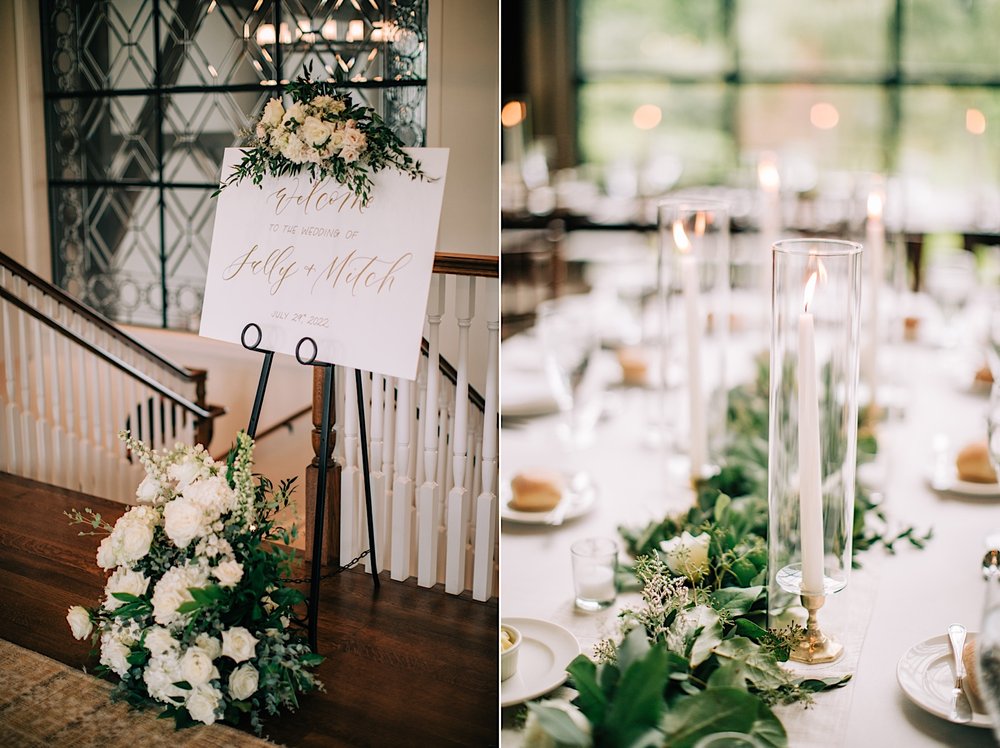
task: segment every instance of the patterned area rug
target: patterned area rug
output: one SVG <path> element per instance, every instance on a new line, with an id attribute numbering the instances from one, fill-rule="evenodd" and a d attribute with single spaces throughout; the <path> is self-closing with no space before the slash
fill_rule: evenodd
<path id="1" fill-rule="evenodd" d="M 143 748 L 161 746 L 173 748 L 250 748 L 266 746 L 273 748 L 274 744 L 222 725 L 202 726 L 176 731 L 171 720 L 157 719 L 156 712 L 130 710 L 125 703 L 111 703 L 109 696 L 110 684 L 41 655 L 0 639 L 0 746 L 7 748 L 54 748 L 58 746 Z"/>

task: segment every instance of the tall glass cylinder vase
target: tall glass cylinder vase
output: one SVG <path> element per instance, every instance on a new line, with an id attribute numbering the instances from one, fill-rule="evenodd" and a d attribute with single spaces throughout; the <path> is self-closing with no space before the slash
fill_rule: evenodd
<path id="1" fill-rule="evenodd" d="M 730 222 L 728 206 L 720 202 L 693 198 L 663 201 L 658 207 L 661 259 L 669 268 L 669 282 L 664 289 L 671 330 L 665 361 L 682 362 L 684 394 L 677 410 L 686 415 L 687 432 L 678 440 L 688 448 L 690 477 L 695 480 L 707 477 L 718 471 L 725 435 L 726 384 L 726 353 L 729 322 L 729 256 Z"/>
<path id="2" fill-rule="evenodd" d="M 772 616 L 782 613 L 801 598 L 815 624 L 815 611 L 825 598 L 847 586 L 851 555 L 857 447 L 862 246 L 853 242 L 802 238 L 776 242 L 773 247 L 772 321 L 771 326 L 768 490 L 769 512 L 768 546 L 770 610 Z"/>

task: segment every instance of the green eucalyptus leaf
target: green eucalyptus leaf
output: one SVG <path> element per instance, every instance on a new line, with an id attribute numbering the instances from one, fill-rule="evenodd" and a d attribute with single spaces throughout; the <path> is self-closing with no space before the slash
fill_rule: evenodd
<path id="1" fill-rule="evenodd" d="M 579 727 L 564 709 L 535 703 L 529 703 L 528 708 L 538 719 L 543 730 L 560 746 L 565 746 L 573 748 L 586 748 L 592 745 L 591 736 Z"/>

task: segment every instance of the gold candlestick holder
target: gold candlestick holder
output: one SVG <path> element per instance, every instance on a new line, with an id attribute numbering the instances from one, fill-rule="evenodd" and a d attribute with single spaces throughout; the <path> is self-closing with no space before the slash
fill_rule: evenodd
<path id="1" fill-rule="evenodd" d="M 844 649 L 842 644 L 822 632 L 819 626 L 817 618 L 817 612 L 825 602 L 825 595 L 813 595 L 801 594 L 801 600 L 807 611 L 807 618 L 805 636 L 803 640 L 789 655 L 791 660 L 806 664 L 818 664 L 834 662 L 842 656 Z"/>

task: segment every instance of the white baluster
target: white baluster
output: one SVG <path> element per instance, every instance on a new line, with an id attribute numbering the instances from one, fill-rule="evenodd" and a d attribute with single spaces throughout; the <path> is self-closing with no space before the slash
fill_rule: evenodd
<path id="1" fill-rule="evenodd" d="M 445 305 L 445 285 L 440 275 L 433 275 L 431 284 L 427 310 L 429 351 L 426 370 L 426 396 L 422 413 L 423 423 L 423 452 L 421 460 L 424 482 L 420 485 L 417 501 L 417 513 L 419 525 L 418 586 L 431 587 L 437 582 L 438 546 L 442 493 L 437 479 L 438 447 L 438 408 L 440 369 L 439 329 Z"/>
<path id="2" fill-rule="evenodd" d="M 390 377 L 385 377 L 385 391 L 383 397 L 383 455 L 382 470 L 386 484 L 384 505 L 385 509 L 383 531 L 380 541 L 383 552 L 380 560 L 385 568 L 392 569 L 392 549 L 391 544 L 393 521 L 393 507 L 394 503 L 393 492 L 395 444 L 395 414 L 396 380 Z"/>
<path id="3" fill-rule="evenodd" d="M 48 328 L 48 358 L 50 382 L 50 396 L 52 464 L 52 480 L 55 485 L 66 486 L 66 462 L 65 457 L 62 400 L 62 383 L 60 379 L 60 371 L 57 342 L 59 334 L 52 328 Z M 59 308 L 55 297 L 47 296 L 47 314 L 50 319 L 57 321 Z"/>
<path id="4" fill-rule="evenodd" d="M 371 380 L 371 412 L 369 424 L 370 450 L 370 475 L 375 533 L 376 552 L 379 572 L 386 567 L 384 556 L 385 552 L 384 536 L 385 522 L 385 508 L 386 476 L 383 470 L 383 396 L 384 378 L 379 374 L 373 373 Z M 370 559 L 366 558 L 365 563 L 366 570 L 370 570 Z"/>
<path id="5" fill-rule="evenodd" d="M 16 337 L 18 349 L 19 377 L 18 394 L 20 422 L 20 441 L 22 448 L 24 475 L 36 479 L 41 479 L 41 467 L 38 459 L 35 415 L 32 410 L 29 369 L 30 353 L 29 349 L 28 314 L 18 309 L 17 316 L 17 330 Z M 23 287 L 23 281 L 18 281 L 18 286 Z M 18 293 L 19 298 L 24 294 Z"/>
<path id="6" fill-rule="evenodd" d="M 360 471 L 357 464 L 359 429 L 355 369 L 338 366 L 338 373 L 344 381 L 344 391 L 345 399 L 341 401 L 343 416 L 344 463 L 341 475 L 340 560 L 342 564 L 355 557 L 358 552 L 356 529 L 358 515 Z"/>
<path id="7" fill-rule="evenodd" d="M 403 581 L 411 575 L 410 570 L 413 484 L 408 472 L 411 430 L 410 423 L 412 412 L 410 405 L 410 394 L 413 382 L 398 379 L 395 428 L 396 436 L 396 448 L 394 460 L 396 470 L 393 487 L 392 536 L 392 557 L 391 578 L 398 581 Z"/>
<path id="8" fill-rule="evenodd" d="M 455 421 L 452 444 L 454 450 L 452 472 L 454 485 L 449 493 L 447 505 L 447 536 L 446 593 L 459 594 L 464 589 L 466 548 L 468 531 L 469 497 L 464 485 L 467 456 L 468 391 L 468 334 L 475 307 L 475 278 L 458 277 L 456 289 L 456 313 L 459 329 L 459 345 L 455 402 Z"/>
<path id="9" fill-rule="evenodd" d="M 482 602 L 492 597 L 494 556 L 496 541 L 496 488 L 495 479 L 498 463 L 498 357 L 499 302 L 488 304 L 489 314 L 487 325 L 488 333 L 485 402 L 483 417 L 481 464 L 481 490 L 476 501 L 476 530 L 474 544 L 473 598 Z M 488 287 L 494 299 L 498 291 L 498 284 Z"/>

